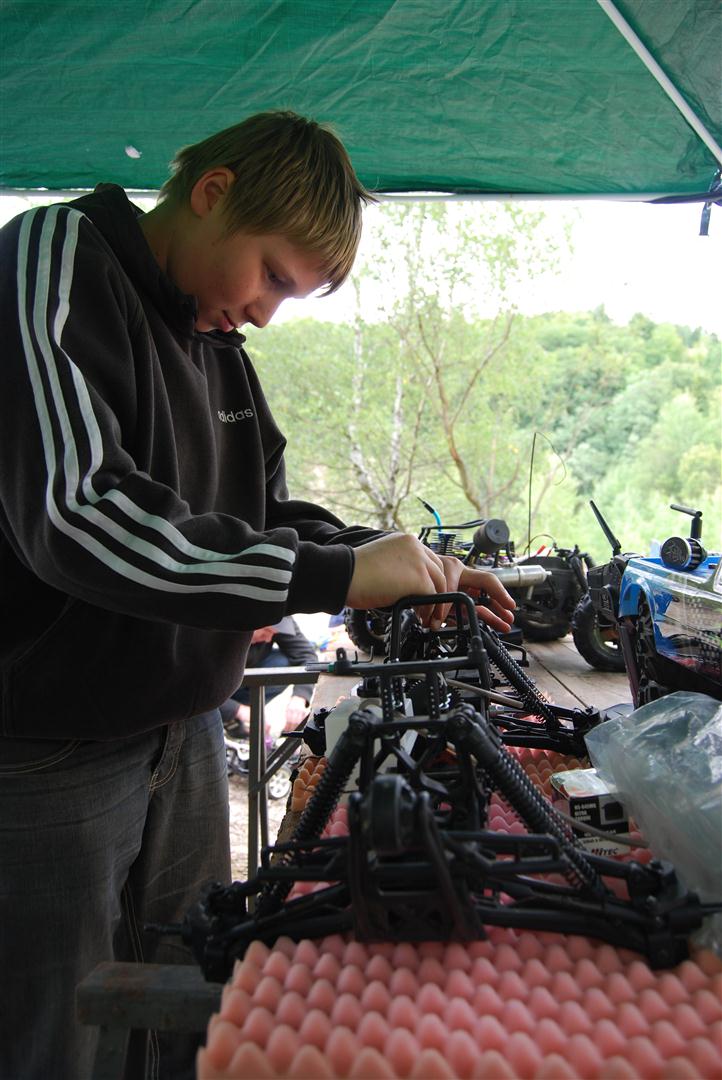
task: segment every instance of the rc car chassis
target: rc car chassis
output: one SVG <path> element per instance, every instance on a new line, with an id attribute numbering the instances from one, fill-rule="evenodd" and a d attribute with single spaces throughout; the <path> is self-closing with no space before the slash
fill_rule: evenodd
<path id="1" fill-rule="evenodd" d="M 672 868 L 663 862 L 622 862 L 594 856 L 574 846 L 568 823 L 554 811 L 504 745 L 513 729 L 500 724 L 489 703 L 489 632 L 480 627 L 470 598 L 458 593 L 437 597 L 410 597 L 394 608 L 390 652 L 397 655 L 403 647 L 402 615 L 410 606 L 442 600 L 455 605 L 456 654 L 372 664 L 352 663 L 340 649 L 334 668 L 374 681 L 377 698 L 360 702 L 328 756 L 327 767 L 289 842 L 263 850 L 260 873 L 249 882 L 210 887 L 180 926 L 155 929 L 181 934 L 191 945 L 207 979 L 223 980 L 254 938 L 271 944 L 282 934 L 296 940 L 352 930 L 360 940 L 471 940 L 485 936 L 487 926 L 497 925 L 589 935 L 642 952 L 654 968 L 675 964 L 687 955 L 687 937 L 717 905 L 703 905 L 680 884 Z M 499 792 L 529 829 L 528 835 L 502 835 L 485 828 L 492 793 Z M 358 790 L 349 797 L 348 836 L 320 838 L 356 766 L 359 770 Z M 446 680 L 449 673 L 460 670 L 478 673 L 477 706 L 461 699 Z M 556 737 L 567 725 L 552 711 L 535 724 Z M 295 882 L 318 882 L 317 892 L 288 899 Z M 609 879 L 621 880 L 627 892 L 622 898 L 610 888 Z M 407 713 L 413 696 L 413 716 Z"/>

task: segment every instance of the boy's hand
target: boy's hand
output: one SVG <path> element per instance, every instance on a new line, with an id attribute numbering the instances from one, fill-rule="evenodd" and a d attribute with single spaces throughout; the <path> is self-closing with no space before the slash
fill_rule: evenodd
<path id="1" fill-rule="evenodd" d="M 476 610 L 481 620 L 502 633 L 509 631 L 514 620 L 515 601 L 495 575 L 487 571 L 465 566 L 457 559 L 451 556 L 441 556 L 447 575 L 447 583 L 446 592 L 461 591 L 466 593 L 476 600 L 483 595 L 483 604 L 475 603 Z M 450 608 L 449 604 L 436 606 L 430 617 L 429 624 L 436 630 L 446 619 Z"/>
<path id="2" fill-rule="evenodd" d="M 287 704 L 286 710 L 284 732 L 292 731 L 296 729 L 310 712 L 309 704 L 305 699 L 297 695 L 292 695 Z"/>
<path id="3" fill-rule="evenodd" d="M 513 621 L 514 600 L 492 573 L 465 566 L 455 557 L 438 555 L 413 536 L 397 533 L 374 540 L 355 549 L 355 568 L 346 600 L 347 606 L 363 609 L 386 606 L 405 596 L 461 591 L 477 597 L 481 592 L 489 598 L 489 605 L 476 607 L 480 617 L 491 626 L 503 632 L 509 630 Z M 437 628 L 445 619 L 450 607 L 446 604 L 423 608 L 419 613 L 424 624 Z"/>

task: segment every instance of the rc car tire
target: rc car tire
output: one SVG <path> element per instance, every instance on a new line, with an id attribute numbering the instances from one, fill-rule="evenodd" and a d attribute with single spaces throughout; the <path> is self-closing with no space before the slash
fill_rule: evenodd
<path id="1" fill-rule="evenodd" d="M 368 610 L 344 608 L 344 626 L 350 639 L 356 647 L 366 652 L 373 652 L 378 655 L 384 652 L 385 646 L 385 635 L 387 618 L 385 614 L 374 610 Z"/>
<path id="2" fill-rule="evenodd" d="M 664 678 L 664 660 L 657 654 L 654 639 L 654 633 L 651 610 L 645 598 L 641 597 L 639 602 L 638 613 L 635 623 L 634 642 L 633 642 L 639 682 L 637 698 L 635 704 L 637 708 L 667 695 L 671 691 Z"/>
<path id="3" fill-rule="evenodd" d="M 569 632 L 570 624 L 568 619 L 555 619 L 551 621 L 545 621 L 536 617 L 531 617 L 518 609 L 515 615 L 514 625 L 522 630 L 524 637 L 531 641 L 543 642 L 555 640 L 565 636 Z"/>
<path id="4" fill-rule="evenodd" d="M 287 797 L 291 790 L 291 774 L 288 768 L 282 766 L 269 780 L 267 789 L 269 797 L 274 800 L 281 799 Z"/>
<path id="5" fill-rule="evenodd" d="M 609 640 L 605 639 L 599 621 L 599 616 L 595 609 L 590 595 L 585 594 L 578 603 L 573 613 L 571 625 L 572 635 L 576 649 L 589 665 L 601 671 L 623 672 L 625 668 L 624 658 L 617 636 Z"/>

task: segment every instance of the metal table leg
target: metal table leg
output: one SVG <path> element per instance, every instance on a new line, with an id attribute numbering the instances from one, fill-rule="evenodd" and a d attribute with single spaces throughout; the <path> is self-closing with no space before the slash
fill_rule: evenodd
<path id="1" fill-rule="evenodd" d="M 259 864 L 259 825 L 265 818 L 265 829 L 267 838 L 267 809 L 265 804 L 266 792 L 260 781 L 265 769 L 265 693 L 263 685 L 250 687 L 249 773 L 248 778 L 248 879 L 254 878 Z"/>

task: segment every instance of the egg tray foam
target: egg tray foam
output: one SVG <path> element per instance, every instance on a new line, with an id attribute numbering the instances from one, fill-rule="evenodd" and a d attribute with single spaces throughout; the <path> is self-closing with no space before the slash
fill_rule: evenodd
<path id="1" fill-rule="evenodd" d="M 198 1080 L 323 1080 L 327 1078 L 423 1080 L 714 1080 L 722 1078 L 722 961 L 710 951 L 699 951 L 670 971 L 652 971 L 636 953 L 588 938 L 491 927 L 486 940 L 469 943 L 360 943 L 341 935 L 297 943 L 282 937 L 270 948 L 254 941 L 223 990 L 220 1012 L 210 1019 L 206 1046 L 198 1055 Z M 586 764 L 547 751 L 516 748 L 515 752 L 532 781 L 550 796 L 550 774 Z M 307 759 L 291 793 L 301 810 L 324 771 L 325 759 Z M 516 814 L 495 794 L 489 809 L 489 828 L 507 832 L 526 832 Z M 345 807 L 337 808 L 324 835 L 341 835 L 347 832 Z M 650 853 L 640 847 L 627 856 L 646 862 Z M 296 884 L 293 895 L 319 887 L 317 883 Z"/>

